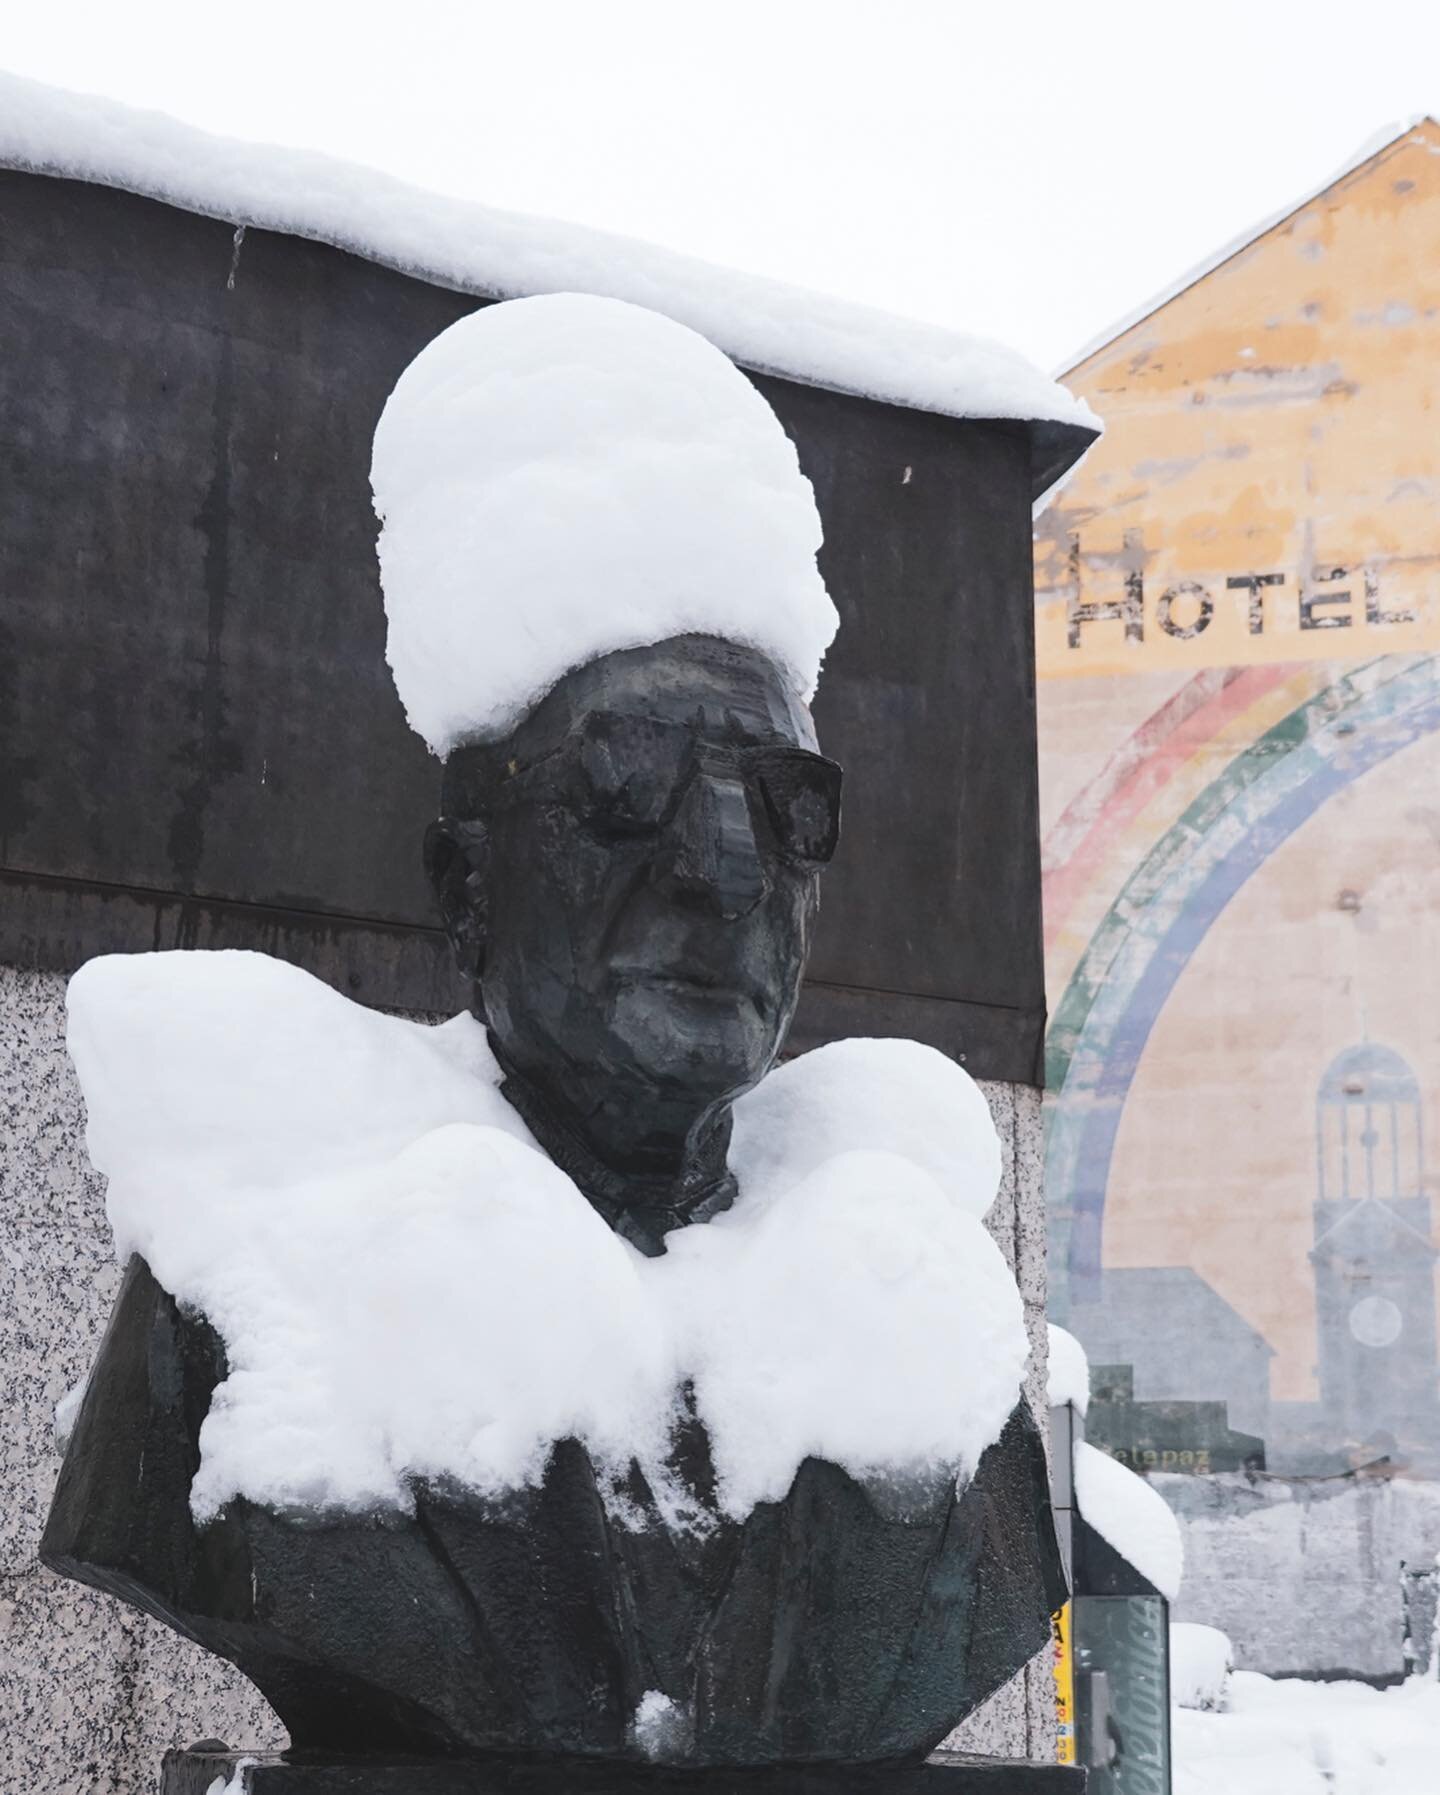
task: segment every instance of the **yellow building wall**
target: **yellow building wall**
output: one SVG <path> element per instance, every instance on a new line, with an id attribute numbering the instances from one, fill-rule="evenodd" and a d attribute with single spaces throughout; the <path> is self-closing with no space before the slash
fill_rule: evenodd
<path id="1" fill-rule="evenodd" d="M 1395 1458 L 1440 1465 L 1435 1278 L 1409 1245 L 1423 1198 L 1425 1234 L 1440 1247 L 1440 126 L 1419 125 L 1076 366 L 1066 378 L 1106 422 L 1106 435 L 1036 524 L 1038 654 L 1048 982 L 1052 1292 L 1082 1339 L 1118 1358 L 1126 1322 L 1110 1290 L 1164 1303 L 1157 1268 L 1189 1268 L 1229 1307 L 1269 1362 L 1270 1460 L 1332 1441 L 1335 1453 L 1363 1458 L 1364 1420 L 1334 1394 L 1346 1378 L 1375 1383 L 1375 1433 L 1397 1438 Z M 1371 1133 L 1419 1125 L 1414 1176 L 1386 1145 L 1366 1152 L 1389 1217 L 1316 1210 L 1322 1192 L 1316 1104 L 1337 1055 L 1407 1067 L 1414 1095 L 1369 1114 Z M 1136 1360 L 1136 1397 L 1227 1400 L 1221 1345 L 1197 1356 L 1180 1337 L 1158 1341 Z M 1344 1078 L 1325 1115 L 1363 1129 L 1368 1072 Z M 1329 1287 L 1309 1257 L 1319 1232 L 1343 1222 L 1344 1247 Z"/>

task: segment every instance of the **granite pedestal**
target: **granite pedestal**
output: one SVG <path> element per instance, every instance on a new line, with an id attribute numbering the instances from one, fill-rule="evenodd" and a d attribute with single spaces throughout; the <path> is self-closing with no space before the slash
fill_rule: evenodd
<path id="1" fill-rule="evenodd" d="M 201 1749 L 166 1753 L 159 1795 L 219 1795 L 216 1784 L 228 1795 L 956 1795 L 1083 1795 L 1087 1773 L 1078 1767 L 984 1759 L 944 1751 L 920 1762 L 696 1769 L 596 1760 L 526 1758 L 346 1760 L 335 1758 L 292 1763 L 282 1756 Z"/>

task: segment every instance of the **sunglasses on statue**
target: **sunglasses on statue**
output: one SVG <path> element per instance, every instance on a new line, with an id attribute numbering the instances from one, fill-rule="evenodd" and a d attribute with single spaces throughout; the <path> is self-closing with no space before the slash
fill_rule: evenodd
<path id="1" fill-rule="evenodd" d="M 788 744 L 718 745 L 701 740 L 685 724 L 609 713 L 591 713 L 558 749 L 524 766 L 509 764 L 494 797 L 558 803 L 599 834 L 618 836 L 659 834 L 672 822 L 698 772 L 739 780 L 747 791 L 753 824 L 785 857 L 820 866 L 831 860 L 838 842 L 842 769 L 821 755 Z"/>

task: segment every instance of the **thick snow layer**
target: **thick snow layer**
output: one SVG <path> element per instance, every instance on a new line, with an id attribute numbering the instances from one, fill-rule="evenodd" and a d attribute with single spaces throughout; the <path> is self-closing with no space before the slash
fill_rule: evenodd
<path id="1" fill-rule="evenodd" d="M 647 1260 L 615 1235 L 538 1147 L 504 1099 L 482 1028 L 467 1016 L 433 1029 L 361 1009 L 303 972 L 258 954 L 226 952 L 113 956 L 89 962 L 70 983 L 69 1042 L 87 1103 L 90 1156 L 105 1175 L 118 1253 L 141 1252 L 165 1288 L 209 1317 L 226 1341 L 229 1369 L 204 1426 L 191 1506 L 204 1518 L 239 1493 L 278 1507 L 405 1506 L 409 1476 L 450 1474 L 491 1493 L 535 1480 L 555 1439 L 578 1436 L 611 1471 L 637 1457 L 658 1482 L 676 1387 L 690 1377 L 712 1439 L 723 1508 L 738 1518 L 758 1500 L 782 1497 L 805 1455 L 823 1456 L 861 1474 L 969 1473 L 1016 1403 L 1027 1352 L 1020 1295 L 980 1219 L 997 1189 L 999 1151 L 984 1103 L 959 1067 L 911 1043 L 845 1042 L 801 1057 L 736 1105 L 738 1203 L 721 1218 L 671 1234 L 665 1256 Z"/>
<path id="2" fill-rule="evenodd" d="M 726 637 L 764 651 L 808 702 L 839 620 L 815 565 L 822 532 L 814 498 L 793 446 L 766 401 L 728 358 L 702 337 L 653 311 L 586 294 L 558 294 L 495 305 L 461 319 L 428 344 L 400 377 L 376 429 L 371 477 L 382 528 L 378 547 L 389 630 L 387 655 L 411 725 L 442 759 L 460 739 L 501 736 L 565 672 L 602 654 L 689 633 Z"/>
<path id="3" fill-rule="evenodd" d="M 1276 1680 L 1241 1671 L 1232 1675 L 1225 1712 L 1204 1712 L 1182 1708 L 1172 1710 L 1173 1795 L 1435 1795 L 1440 1744 L 1440 1681 L 1418 1677 L 1382 1692 L 1364 1684 Z"/>
<path id="4" fill-rule="evenodd" d="M 856 1038 L 833 1043 L 776 1069 L 737 1106 L 730 1160 L 741 1183 L 753 1190 L 788 1188 L 840 1155 L 874 1150 L 878 1143 L 928 1174 L 951 1199 L 981 1219 L 990 1208 L 1002 1174 L 1001 1149 L 983 1094 L 970 1078 L 956 1079 L 956 1063 L 935 1049 L 909 1040 Z"/>
<path id="5" fill-rule="evenodd" d="M 1091 409 L 1003 345 L 691 259 L 652 245 L 562 222 L 528 217 L 424 192 L 371 169 L 307 152 L 229 140 L 98 96 L 76 94 L 11 75 L 0 75 L 0 164 L 109 185 L 233 223 L 278 230 L 332 244 L 387 266 L 463 291 L 499 298 L 578 290 L 635 302 L 688 325 L 748 367 L 899 404 L 964 417 L 1051 419 L 1099 430 Z"/>
<path id="6" fill-rule="evenodd" d="M 1176 1706 L 1216 1711 L 1224 1706 L 1227 1683 L 1234 1666 L 1233 1648 L 1227 1635 L 1217 1628 L 1194 1623 L 1173 1623 L 1169 1631 L 1171 1696 Z"/>
<path id="7" fill-rule="evenodd" d="M 1047 1400 L 1051 1408 L 1071 1403 L 1082 1417 L 1087 1413 L 1090 1393 L 1088 1360 L 1082 1345 L 1072 1334 L 1054 1324 L 1048 1324 L 1048 1359 Z"/>
<path id="8" fill-rule="evenodd" d="M 1173 1602 L 1178 1593 L 1183 1569 L 1183 1547 L 1178 1521 L 1161 1496 L 1142 1478 L 1108 1454 L 1085 1442 L 1078 1442 L 1074 1453 L 1075 1502 L 1083 1519 L 1146 1580 Z"/>

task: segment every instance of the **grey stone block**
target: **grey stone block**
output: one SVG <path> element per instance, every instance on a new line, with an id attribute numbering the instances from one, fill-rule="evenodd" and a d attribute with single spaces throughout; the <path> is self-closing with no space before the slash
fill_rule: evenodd
<path id="1" fill-rule="evenodd" d="M 230 1664 L 179 1638 L 147 1615 L 138 1617 L 139 1649 L 133 1707 L 126 1736 L 131 1761 L 157 1769 L 166 1751 L 206 1738 L 220 1738 L 240 1750 L 258 1752 L 282 1750 L 289 1742 L 284 1726 L 257 1690 Z"/>
<path id="2" fill-rule="evenodd" d="M 1026 1327 L 1030 1348 L 1024 1387 L 1025 1394 L 1040 1425 L 1049 1452 L 1049 1413 L 1047 1391 L 1048 1367 L 1048 1340 L 1046 1312 L 1042 1303 L 1027 1300 L 1024 1305 Z"/>
<path id="3" fill-rule="evenodd" d="M 996 1200 L 987 1217 L 987 1227 L 1009 1263 L 1025 1302 L 1025 1321 L 1031 1348 L 1025 1383 L 1026 1394 L 1048 1440 L 1048 1407 L 1045 1390 L 1048 1362 L 1045 1310 L 1045 1231 L 1041 1094 L 1026 1087 L 984 1080 L 980 1084 L 1002 1142 L 1002 1176 Z M 1048 1757 L 1055 1750 L 1056 1722 L 1049 1646 L 973 1715 L 946 1741 L 947 1747 L 992 1756 Z"/>
<path id="4" fill-rule="evenodd" d="M 4 1716 L 0 1788 L 10 1795 L 146 1795 L 157 1786 L 164 1751 L 205 1737 L 221 1737 L 262 1750 L 283 1748 L 287 1737 L 272 1711 L 233 1669 L 114 1599 L 35 1568 L 0 1579 L 0 1715 Z"/>
<path id="5" fill-rule="evenodd" d="M 1016 1269 L 1021 1291 L 1027 1301 L 1044 1305 L 1046 1298 L 1047 1221 L 1044 1174 L 1044 1136 L 1041 1092 L 1026 1086 L 1014 1086 L 1015 1123 L 1013 1137 L 1016 1190 Z"/>
<path id="6" fill-rule="evenodd" d="M 1053 1760 L 1058 1747 L 1058 1715 L 1054 1674 L 1054 1647 L 1049 1645 L 1025 1668 L 1026 1755 L 1035 1760 Z"/>
<path id="7" fill-rule="evenodd" d="M 128 1749 L 128 1726 L 138 1654 L 137 1619 L 104 1595 L 63 1583 L 37 1568 L 0 1579 L 0 1712 L 4 1717 L 0 1788 L 18 1795 L 136 1795 L 147 1786 Z"/>
<path id="8" fill-rule="evenodd" d="M 1024 1757 L 1028 1752 L 1026 1691 L 1025 1684 L 1026 1671 L 1022 1670 L 948 1736 L 943 1743 L 943 1750 L 974 1753 L 981 1756 L 1003 1758 Z"/>
<path id="9" fill-rule="evenodd" d="M 0 1434 L 0 1481 L 5 1495 L 0 1507 L 0 1571 L 15 1572 L 32 1566 L 60 1464 L 53 1423 L 55 1405 L 90 1369 L 119 1280 L 118 1268 L 109 1254 L 108 1241 L 93 1231 L 78 1234 L 67 1227 L 11 1225 L 8 1216 L 0 1226 L 0 1394 L 8 1422 Z"/>
<path id="10" fill-rule="evenodd" d="M 979 1081 L 979 1087 L 987 1102 L 1002 1147 L 1002 1173 L 997 1195 L 986 1217 L 987 1228 L 1004 1255 L 1012 1273 L 1016 1273 L 1016 1191 L 1014 1135 L 1015 1102 L 1013 1086 L 995 1081 Z"/>
<path id="11" fill-rule="evenodd" d="M 62 975 L 0 966 L 0 1217 L 16 1226 L 34 1222 L 67 1225 L 82 1233 L 104 1227 L 103 1180 L 91 1170 L 84 1148 L 84 1105 L 63 1041 L 65 979 Z"/>

